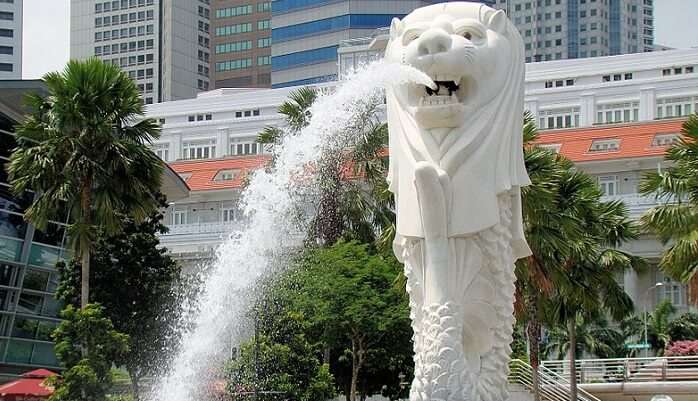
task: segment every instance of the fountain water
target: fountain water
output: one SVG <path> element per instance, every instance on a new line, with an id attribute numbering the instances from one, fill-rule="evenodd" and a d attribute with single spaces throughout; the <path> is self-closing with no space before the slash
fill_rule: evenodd
<path id="1" fill-rule="evenodd" d="M 376 62 L 355 73 L 333 91 L 322 91 L 310 110 L 312 118 L 308 126 L 295 135 L 286 135 L 281 144 L 275 147 L 275 162 L 271 170 L 259 170 L 253 174 L 242 196 L 242 207 L 248 222 L 244 229 L 231 235 L 218 249 L 215 261 L 205 281 L 204 290 L 198 302 L 199 312 L 195 320 L 193 329 L 184 336 L 180 351 L 175 357 L 169 374 L 157 383 L 152 397 L 153 401 L 188 401 L 196 399 L 195 393 L 208 384 L 206 378 L 208 371 L 220 367 L 224 357 L 228 355 L 226 329 L 231 324 L 241 324 L 247 303 L 245 294 L 273 263 L 280 250 L 301 245 L 299 231 L 303 231 L 310 218 L 298 215 L 298 198 L 306 202 L 319 197 L 311 195 L 317 190 L 307 184 L 312 181 L 312 166 L 323 154 L 352 146 L 357 139 L 343 133 L 345 127 L 352 126 L 365 109 L 383 102 L 382 87 L 387 84 L 414 82 L 433 87 L 433 81 L 420 71 L 404 66 Z"/>

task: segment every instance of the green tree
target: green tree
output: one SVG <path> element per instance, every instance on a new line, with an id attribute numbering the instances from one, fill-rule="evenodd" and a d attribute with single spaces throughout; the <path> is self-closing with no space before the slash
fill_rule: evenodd
<path id="1" fill-rule="evenodd" d="M 400 371 L 411 377 L 412 371 L 404 372 L 411 362 L 411 347 L 409 341 L 411 332 L 407 299 L 392 286 L 400 266 L 393 257 L 373 252 L 366 244 L 340 241 L 331 247 L 307 250 L 284 284 L 286 298 L 281 300 L 289 309 L 303 314 L 309 322 L 306 331 L 321 347 L 333 350 L 330 364 L 333 374 L 348 400 L 355 401 L 360 391 L 366 395 L 382 391 L 369 377 L 379 371 L 397 383 Z"/>
<path id="2" fill-rule="evenodd" d="M 672 166 L 660 171 L 648 173 L 640 185 L 640 190 L 643 194 L 656 196 L 662 204 L 648 211 L 642 218 L 645 227 L 656 234 L 664 243 L 669 244 L 660 261 L 659 267 L 671 276 L 685 282 L 691 279 L 698 269 L 698 114 L 693 114 L 683 125 L 682 130 L 683 138 L 667 150 L 665 158 Z"/>
<path id="3" fill-rule="evenodd" d="M 335 394 L 333 378 L 327 364 L 323 364 L 318 357 L 320 350 L 305 338 L 303 327 L 307 323 L 302 315 L 289 312 L 282 315 L 276 315 L 277 319 L 283 321 L 283 330 L 273 332 L 268 335 L 260 333 L 254 338 L 242 344 L 238 356 L 226 365 L 226 374 L 228 378 L 228 390 L 235 400 L 243 400 L 252 398 L 271 401 L 275 400 L 290 399 L 302 401 L 322 401 L 333 398 Z"/>
<path id="4" fill-rule="evenodd" d="M 123 230 L 115 235 L 98 234 L 91 257 L 92 270 L 90 276 L 93 287 L 93 300 L 104 306 L 104 313 L 113 323 L 116 330 L 129 336 L 129 351 L 122 360 L 130 376 L 134 396 L 137 401 L 140 395 L 139 383 L 143 377 L 157 375 L 167 366 L 166 362 L 178 345 L 181 334 L 179 324 L 183 312 L 180 307 L 186 283 L 179 266 L 167 253 L 167 249 L 159 246 L 158 234 L 167 233 L 167 227 L 162 224 L 162 214 L 156 210 L 150 217 L 140 222 L 123 214 Z M 68 304 L 79 305 L 80 295 L 80 261 L 73 260 L 68 266 L 61 262 L 57 265 L 61 278 L 56 296 Z"/>
<path id="5" fill-rule="evenodd" d="M 128 350 L 128 336 L 117 332 L 108 318 L 104 316 L 104 309 L 97 304 L 90 304 L 82 309 L 76 309 L 70 304 L 63 310 L 61 316 L 63 320 L 53 334 L 56 354 L 62 366 L 66 369 L 60 378 L 55 380 L 56 390 L 49 400 L 54 401 L 103 401 L 107 399 L 107 393 L 111 387 L 112 379 L 111 369 L 112 365 L 121 363 L 123 357 Z"/>
<path id="6" fill-rule="evenodd" d="M 368 101 L 364 107 L 350 120 L 334 146 L 327 150 L 318 163 L 318 174 L 316 180 L 320 189 L 320 198 L 316 217 L 311 225 L 311 244 L 318 238 L 322 244 L 330 245 L 341 238 L 358 240 L 362 242 L 372 242 L 380 236 L 382 245 L 390 245 L 394 232 L 395 216 L 393 210 L 393 196 L 388 190 L 385 178 L 386 170 L 383 153 L 388 141 L 387 124 L 381 121 L 379 111 L 380 103 Z M 288 135 L 296 135 L 310 123 L 312 106 L 319 95 L 318 89 L 303 87 L 291 93 L 288 100 L 281 105 L 278 110 L 286 119 L 286 129 L 275 127 L 267 127 L 258 136 L 258 142 L 267 145 L 279 144 Z"/>
<path id="7" fill-rule="evenodd" d="M 17 147 L 10 158 L 9 177 L 14 192 L 22 193 L 26 190 L 34 190 L 38 194 L 24 216 L 40 229 L 45 229 L 50 219 L 68 212 L 70 217 L 68 231 L 73 249 L 82 262 L 81 307 L 85 308 L 89 301 L 90 254 L 99 228 L 111 233 L 118 232 L 123 223 L 113 210 L 126 210 L 130 216 L 142 221 L 158 205 L 152 191 L 160 187 L 162 162 L 144 145 L 159 137 L 159 125 L 154 119 L 144 118 L 143 103 L 134 81 L 117 67 L 94 58 L 86 61 L 70 61 L 63 72 L 46 74 L 44 78 L 48 91 L 48 96 L 31 95 L 28 100 L 32 111 L 17 128 Z"/>
<path id="8" fill-rule="evenodd" d="M 671 341 L 683 341 L 698 340 L 698 314 L 694 313 L 686 313 L 669 322 L 668 329 L 668 333 Z"/>
<path id="9" fill-rule="evenodd" d="M 622 324 L 628 336 L 643 339 L 644 343 L 644 335 L 645 321 L 647 325 L 647 338 L 648 342 L 657 355 L 662 355 L 668 344 L 674 340 L 670 334 L 670 330 L 672 319 L 677 310 L 668 299 L 659 303 L 653 311 L 630 317 L 624 320 Z"/>

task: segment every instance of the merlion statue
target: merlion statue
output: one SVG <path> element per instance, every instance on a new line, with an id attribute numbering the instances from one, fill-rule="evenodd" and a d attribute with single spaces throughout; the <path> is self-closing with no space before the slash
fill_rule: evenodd
<path id="1" fill-rule="evenodd" d="M 405 266 L 414 332 L 415 376 L 411 389 L 410 401 L 502 401 L 508 399 L 507 380 L 513 322 L 514 261 L 531 254 L 523 234 L 520 188 L 530 183 L 523 161 L 522 141 L 524 78 L 523 40 L 504 12 L 477 3 L 449 2 L 417 9 L 402 20 L 393 19 L 386 55 L 387 61 L 411 66 L 428 75 L 434 82 L 432 87 L 414 83 L 387 88 L 387 112 L 390 136 L 389 188 L 396 195 L 397 229 L 394 251 Z"/>

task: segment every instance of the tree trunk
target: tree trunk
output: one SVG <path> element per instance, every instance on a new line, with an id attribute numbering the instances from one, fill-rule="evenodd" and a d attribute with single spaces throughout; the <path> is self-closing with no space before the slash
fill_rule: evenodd
<path id="1" fill-rule="evenodd" d="M 81 309 L 85 309 L 89 302 L 89 289 L 90 267 L 90 239 L 80 238 L 79 242 L 81 261 Z M 86 178 L 83 182 L 80 199 L 82 212 L 81 223 L 87 226 L 91 225 L 91 188 L 92 186 L 90 178 Z"/>
<path id="2" fill-rule="evenodd" d="M 536 401 L 540 401 L 541 399 L 539 377 L 539 360 L 540 338 L 540 333 L 541 329 L 540 324 L 535 317 L 535 312 L 531 312 L 527 326 L 527 333 L 529 344 L 529 361 L 533 371 L 532 380 L 532 384 L 534 399 Z"/>
<path id="3" fill-rule="evenodd" d="M 576 319 L 571 319 L 568 323 L 569 349 L 570 375 L 570 401 L 578 401 L 578 397 L 576 367 Z"/>
<path id="4" fill-rule="evenodd" d="M 355 333 L 352 337 L 352 375 L 350 391 L 350 401 L 356 401 L 356 396 L 359 373 L 364 361 L 364 346 L 363 337 L 358 335 Z"/>
<path id="5" fill-rule="evenodd" d="M 81 271 L 81 309 L 85 309 L 89 302 L 89 285 L 90 263 L 90 252 L 89 248 L 82 250 Z"/>

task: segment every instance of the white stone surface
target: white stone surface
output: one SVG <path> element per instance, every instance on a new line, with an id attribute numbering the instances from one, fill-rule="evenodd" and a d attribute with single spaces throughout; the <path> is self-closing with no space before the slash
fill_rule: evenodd
<path id="1" fill-rule="evenodd" d="M 429 6 L 415 10 L 402 21 L 393 20 L 386 55 L 386 60 L 410 65 L 429 75 L 436 83 L 431 89 L 417 83 L 387 88 L 387 111 L 390 134 L 390 165 L 388 177 L 397 204 L 397 234 L 394 248 L 398 258 L 404 261 L 414 330 L 415 374 L 410 396 L 411 401 L 434 400 L 502 401 L 508 399 L 507 378 L 513 320 L 514 260 L 530 254 L 522 229 L 520 187 L 530 184 L 523 161 L 522 146 L 522 123 L 524 88 L 524 63 L 522 38 L 503 13 L 477 3 L 456 2 Z"/>

